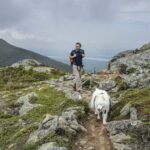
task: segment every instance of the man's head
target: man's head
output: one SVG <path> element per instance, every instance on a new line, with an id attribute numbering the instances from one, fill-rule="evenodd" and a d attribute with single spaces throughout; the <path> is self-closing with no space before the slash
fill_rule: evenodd
<path id="1" fill-rule="evenodd" d="M 75 45 L 75 49 L 78 50 L 81 48 L 81 43 L 77 42 Z"/>

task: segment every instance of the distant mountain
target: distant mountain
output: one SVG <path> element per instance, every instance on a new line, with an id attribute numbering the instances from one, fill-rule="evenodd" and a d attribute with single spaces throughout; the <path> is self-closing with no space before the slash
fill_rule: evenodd
<path id="1" fill-rule="evenodd" d="M 55 68 L 65 71 L 69 71 L 71 70 L 70 66 L 66 64 L 55 60 L 45 56 L 39 54 L 25 49 L 14 46 L 6 42 L 5 40 L 1 39 L 0 40 L 0 65 L 3 66 L 7 66 L 12 65 L 12 64 L 24 59 L 34 59 L 45 65 Z"/>

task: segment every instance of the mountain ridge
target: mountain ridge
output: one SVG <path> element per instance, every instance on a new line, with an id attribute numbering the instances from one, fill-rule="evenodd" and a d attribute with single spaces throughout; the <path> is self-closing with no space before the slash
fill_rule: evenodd
<path id="1" fill-rule="evenodd" d="M 7 66 L 12 65 L 12 64 L 24 59 L 34 59 L 40 62 L 45 65 L 56 68 L 57 69 L 59 69 L 65 71 L 70 72 L 71 70 L 70 66 L 66 64 L 50 58 L 46 56 L 39 54 L 30 50 L 26 50 L 26 49 L 15 46 L 7 42 L 3 39 L 0 39 L 0 65 L 3 66 Z"/>

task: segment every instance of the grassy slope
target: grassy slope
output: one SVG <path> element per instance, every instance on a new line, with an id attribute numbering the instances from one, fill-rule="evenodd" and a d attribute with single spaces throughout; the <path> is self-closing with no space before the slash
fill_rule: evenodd
<path id="1" fill-rule="evenodd" d="M 117 120 L 120 119 L 125 119 L 120 116 L 120 111 L 127 103 L 131 103 L 133 107 L 134 106 L 137 109 L 138 113 L 138 117 L 139 117 L 138 119 L 144 120 L 148 120 L 148 117 L 150 113 L 150 88 L 145 88 L 141 89 L 130 89 L 121 91 L 111 95 L 113 96 L 120 99 L 120 102 L 115 105 L 114 106 L 112 110 L 113 110 L 112 115 L 113 113 L 113 119 Z M 130 116 L 126 116 L 127 118 Z"/>
<path id="2" fill-rule="evenodd" d="M 0 143 L 0 148 L 3 150 L 8 149 L 8 147 L 13 147 L 9 149 L 16 150 L 24 149 L 28 150 L 35 149 L 40 145 L 43 143 L 50 141 L 56 141 L 60 145 L 71 146 L 68 144 L 72 142 L 70 137 L 70 142 L 63 141 L 57 137 L 55 133 L 52 134 L 32 146 L 26 145 L 24 145 L 29 136 L 31 132 L 37 129 L 38 125 L 39 122 L 42 121 L 47 113 L 54 115 L 60 115 L 66 108 L 74 106 L 83 106 L 87 105 L 83 102 L 75 102 L 71 100 L 66 98 L 64 94 L 61 92 L 56 91 L 52 88 L 50 88 L 48 84 L 44 84 L 40 85 L 40 87 L 25 88 L 21 87 L 17 88 L 11 87 L 9 90 L 3 91 L 6 87 L 5 88 L 5 84 L 1 84 L 1 90 L 0 95 L 5 95 L 4 99 L 5 103 L 6 106 L 12 109 L 16 107 L 14 104 L 16 102 L 17 98 L 21 96 L 31 92 L 35 92 L 38 94 L 38 98 L 31 101 L 33 103 L 41 104 L 43 106 L 34 109 L 29 112 L 28 114 L 23 116 L 0 113 L 0 130 Z M 22 79 L 18 80 L 17 81 L 18 77 L 23 70 L 21 69 L 22 70 L 9 70 L 9 73 L 13 73 L 11 72 L 15 71 L 15 74 L 12 74 L 12 80 L 14 80 L 13 84 L 18 84 L 22 82 Z M 53 76 L 48 77 L 46 74 L 46 79 L 56 78 L 63 74 L 59 72 L 54 72 Z M 38 77 L 34 78 L 34 73 L 31 73 L 33 74 L 29 74 L 33 77 L 33 82 L 41 80 L 43 80 L 39 74 L 38 73 Z M 27 123 L 27 125 L 23 126 L 18 126 L 19 120 L 23 120 L 22 121 Z M 24 74 L 26 79 L 30 79 L 30 76 L 28 76 L 28 72 L 23 72 L 26 74 Z M 23 79 L 25 85 L 28 81 Z M 30 84 L 27 85 L 30 87 Z M 45 80 L 45 75 L 44 78 Z"/>

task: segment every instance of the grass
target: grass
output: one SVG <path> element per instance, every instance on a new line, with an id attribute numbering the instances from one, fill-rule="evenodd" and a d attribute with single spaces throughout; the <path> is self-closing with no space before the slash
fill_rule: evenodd
<path id="1" fill-rule="evenodd" d="M 131 103 L 133 107 L 134 106 L 137 109 L 138 113 L 138 115 L 139 119 L 144 120 L 148 120 L 147 116 L 148 117 L 150 113 L 150 88 L 144 88 L 142 89 L 130 89 L 113 94 L 111 95 L 113 96 L 120 99 L 120 100 L 117 104 L 113 106 L 112 110 L 113 112 L 112 111 L 113 117 L 112 115 L 113 119 L 114 120 L 125 119 L 120 116 L 120 112 L 123 107 L 128 103 Z M 126 116 L 127 118 L 130 116 Z"/>
<path id="2" fill-rule="evenodd" d="M 37 124 L 42 121 L 47 113 L 53 115 L 59 115 L 68 108 L 71 107 L 81 106 L 86 108 L 86 111 L 88 108 L 87 103 L 83 102 L 84 101 L 76 102 L 66 98 L 64 94 L 64 93 L 56 91 L 47 84 L 42 84 L 39 90 L 39 87 L 28 90 L 27 90 L 23 93 L 25 94 L 29 92 L 36 92 L 38 96 L 38 98 L 36 99 L 32 99 L 31 103 L 35 103 L 43 105 L 40 107 L 35 108 L 32 110 L 27 114 L 23 116 L 15 115 L 17 116 L 11 115 L 4 115 L 4 114 L 0 116 L 0 129 L 2 126 L 3 131 L 0 131 L 0 146 L 3 150 L 8 149 L 9 146 L 12 145 L 12 150 L 18 150 L 23 149 L 28 150 L 35 149 L 40 145 L 46 142 L 53 141 L 57 142 L 60 146 L 65 146 L 70 147 L 71 143 L 71 137 L 69 138 L 69 142 L 64 141 L 60 138 L 54 134 L 55 135 L 50 135 L 44 139 L 32 146 L 30 145 L 25 145 L 26 142 L 31 132 L 37 129 Z M 6 104 L 11 107 L 16 107 L 12 105 L 16 100 L 17 97 L 16 94 L 19 91 L 15 89 L 14 91 L 8 92 L 7 91 L 8 96 L 6 100 Z M 27 125 L 23 127 L 18 125 L 17 126 L 19 118 L 20 119 L 21 119 L 28 124 Z M 66 137 L 70 136 L 69 134 L 65 134 Z M 22 92 L 24 91 L 22 88 Z"/>
<path id="3" fill-rule="evenodd" d="M 42 72 L 37 72 L 32 69 L 34 68 L 28 69 L 30 70 L 25 70 L 24 67 L 20 66 L 19 68 L 14 68 L 10 67 L 0 70 L 0 90 L 6 90 L 17 89 L 21 88 L 28 87 L 30 83 L 41 81 L 48 80 L 52 79 L 57 78 L 65 74 L 65 73 L 56 69 L 52 69 L 51 72 L 52 73 Z"/>

